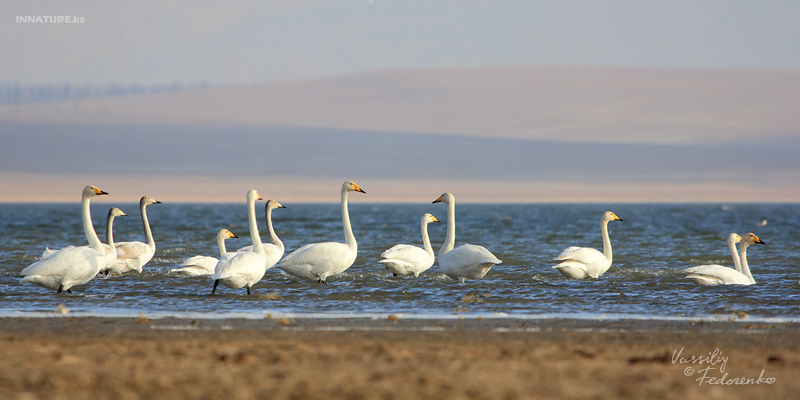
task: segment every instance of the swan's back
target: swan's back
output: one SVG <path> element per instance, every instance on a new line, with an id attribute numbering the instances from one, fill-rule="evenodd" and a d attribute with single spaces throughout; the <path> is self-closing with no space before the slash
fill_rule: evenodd
<path id="1" fill-rule="evenodd" d="M 689 274 L 685 277 L 698 285 L 716 285 L 725 284 L 748 285 L 753 284 L 746 275 L 731 268 L 715 264 L 713 265 L 704 265 L 687 268 L 681 271 Z"/>
<path id="2" fill-rule="evenodd" d="M 212 276 L 212 280 L 219 280 L 229 287 L 234 288 L 240 288 L 246 286 L 251 286 L 262 278 L 267 270 L 264 267 L 264 254 L 255 252 L 232 252 L 220 257 L 219 261 Z"/>
<path id="3" fill-rule="evenodd" d="M 558 256 L 554 260 L 563 262 L 552 267 L 557 269 L 567 276 L 574 278 L 579 278 L 589 276 L 596 278 L 606 272 L 610 268 L 611 263 L 603 253 L 593 248 L 572 246 L 567 248 Z M 580 270 L 584 270 L 587 276 L 581 276 Z"/>
<path id="4" fill-rule="evenodd" d="M 481 278 L 490 270 L 493 265 L 503 263 L 487 249 L 481 246 L 468 244 L 464 244 L 439 257 L 439 264 L 443 272 L 451 278 L 464 278 L 477 279 Z"/>
<path id="5" fill-rule="evenodd" d="M 176 269 L 172 269 L 169 271 L 189 275 L 210 275 L 214 273 L 219 260 L 214 257 L 197 255 L 186 259 L 181 263 L 181 268 Z"/>
<path id="6" fill-rule="evenodd" d="M 386 266 L 393 273 L 399 275 L 412 275 L 417 276 L 422 272 L 430 268 L 434 262 L 434 258 L 424 250 L 419 247 L 407 244 L 398 244 L 385 251 L 381 255 L 382 259 L 378 261 Z"/>
<path id="7" fill-rule="evenodd" d="M 280 261 L 284 254 L 284 248 L 276 245 L 272 243 L 263 243 L 262 245 L 265 255 L 265 263 L 266 269 L 270 268 Z M 238 252 L 252 252 L 253 248 L 253 245 L 249 245 L 241 248 L 236 251 Z"/>
<path id="8" fill-rule="evenodd" d="M 21 273 L 24 277 L 21 281 L 36 283 L 52 289 L 57 289 L 63 284 L 64 291 L 75 285 L 86 283 L 96 275 L 105 264 L 105 254 L 98 252 L 87 246 L 70 246 L 53 253 L 46 258 L 38 261 L 23 269 Z"/>
<path id="9" fill-rule="evenodd" d="M 334 275 L 343 271 L 353 264 L 356 258 L 356 252 L 344 243 L 334 242 L 322 242 L 316 243 L 308 244 L 285 256 L 278 266 L 281 269 L 292 274 L 313 280 L 318 279 L 324 280 L 325 277 Z"/>

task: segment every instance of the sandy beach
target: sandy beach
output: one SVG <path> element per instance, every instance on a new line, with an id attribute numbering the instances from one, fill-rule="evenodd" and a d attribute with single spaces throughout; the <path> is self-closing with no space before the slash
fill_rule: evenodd
<path id="1" fill-rule="evenodd" d="M 232 319 L 216 320 L 67 317 L 50 318 L 0 318 L 0 351 L 4 357 L 0 374 L 0 399 L 184 399 L 411 399 L 650 398 L 685 399 L 792 398 L 800 389 L 800 324 L 774 324 L 739 321 L 711 322 L 683 321 L 603 321 L 558 319 L 536 320 L 489 319 L 441 320 L 397 319 Z"/>

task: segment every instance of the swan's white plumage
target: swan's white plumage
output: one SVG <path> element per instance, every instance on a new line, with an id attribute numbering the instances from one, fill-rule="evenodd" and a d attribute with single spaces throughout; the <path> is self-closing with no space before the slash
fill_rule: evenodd
<path id="1" fill-rule="evenodd" d="M 271 214 L 273 209 L 282 208 L 287 208 L 275 200 L 267 200 L 265 207 L 265 216 L 269 238 L 271 243 L 264 243 L 262 244 L 265 254 L 265 268 L 268 269 L 275 265 L 284 256 L 284 245 L 277 235 L 273 227 Z M 238 248 L 237 252 L 252 251 L 253 245 Z"/>
<path id="2" fill-rule="evenodd" d="M 117 252 L 117 258 L 115 262 L 109 266 L 107 273 L 116 273 L 121 274 L 131 271 L 142 272 L 142 267 L 154 257 L 156 246 L 148 219 L 146 209 L 147 205 L 162 203 L 149 196 L 145 196 L 140 199 L 139 205 L 146 242 L 140 242 L 136 241 L 130 242 L 121 242 L 116 244 Z"/>
<path id="3" fill-rule="evenodd" d="M 446 204 L 448 217 L 446 238 L 442 246 L 439 251 L 439 265 L 445 275 L 453 279 L 458 279 L 463 283 L 467 278 L 472 279 L 479 279 L 486 275 L 493 265 L 503 263 L 488 250 L 482 246 L 467 244 L 454 248 L 455 240 L 455 197 L 450 193 L 444 193 L 432 203 L 442 203 Z"/>
<path id="4" fill-rule="evenodd" d="M 111 265 L 117 260 L 117 252 L 113 237 L 113 222 L 116 216 L 128 216 L 123 211 L 116 207 L 112 207 L 108 212 L 106 226 L 106 235 L 107 243 L 103 245 L 106 256 L 105 261 L 105 265 Z"/>
<path id="5" fill-rule="evenodd" d="M 193 276 L 204 275 L 210 275 L 214 273 L 219 260 L 218 258 L 209 256 L 197 255 L 183 260 L 180 268 L 170 270 L 171 273 L 176 273 Z M 237 238 L 237 236 L 227 229 L 221 229 L 216 236 L 216 240 L 219 250 L 220 256 L 224 256 L 227 252 L 225 245 L 225 240 L 232 238 Z"/>
<path id="6" fill-rule="evenodd" d="M 434 222 L 440 222 L 436 217 L 426 212 L 421 219 L 420 227 L 423 243 L 423 248 L 407 244 L 399 244 L 392 247 L 382 253 L 380 263 L 384 264 L 389 271 L 398 276 L 408 276 L 412 275 L 417 278 L 421 273 L 430 268 L 434 262 L 434 253 L 430 243 L 427 228 L 428 224 Z"/>
<path id="7" fill-rule="evenodd" d="M 106 256 L 103 245 L 100 241 L 92 224 L 90 210 L 90 199 L 99 195 L 106 195 L 107 193 L 91 185 L 85 187 L 82 192 L 81 210 L 83 230 L 90 246 L 69 246 L 51 253 L 46 257 L 32 264 L 21 271 L 22 281 L 37 284 L 54 290 L 71 292 L 73 286 L 84 284 L 94 278 L 105 265 Z"/>
<path id="8" fill-rule="evenodd" d="M 215 293 L 218 284 L 221 283 L 226 286 L 235 289 L 246 287 L 249 295 L 253 285 L 262 279 L 266 271 L 265 264 L 265 255 L 258 230 L 255 212 L 255 202 L 262 199 L 256 190 L 250 190 L 247 194 L 247 206 L 250 234 L 254 250 L 249 252 L 237 252 L 227 253 L 221 257 L 216 266 L 214 274 L 211 277 L 214 282 L 214 286 L 211 294 Z"/>
<path id="9" fill-rule="evenodd" d="M 726 267 L 719 265 L 705 265 L 687 268 L 682 271 L 687 274 L 686 278 L 699 285 L 749 285 L 755 283 L 747 263 L 746 252 L 747 247 L 752 244 L 766 244 L 753 233 L 747 233 L 743 238 L 733 232 L 728 238 L 728 243 L 736 269 Z M 735 250 L 735 243 L 741 241 L 738 256 Z"/>
<path id="10" fill-rule="evenodd" d="M 604 251 L 602 252 L 592 248 L 573 246 L 567 248 L 560 253 L 554 260 L 562 262 L 552 267 L 568 277 L 576 279 L 582 279 L 590 277 L 597 278 L 609 269 L 613 260 L 612 250 L 607 227 L 608 222 L 613 221 L 623 221 L 611 211 L 605 211 L 601 217 L 601 230 L 604 247 Z"/>
<path id="11" fill-rule="evenodd" d="M 365 193 L 358 185 L 351 181 L 347 181 L 342 184 L 341 195 L 341 201 L 343 229 L 345 237 L 345 243 L 333 242 L 314 243 L 305 245 L 284 257 L 277 267 L 288 273 L 301 278 L 312 280 L 316 280 L 320 283 L 326 283 L 327 277 L 336 275 L 348 269 L 355 261 L 357 254 L 357 243 L 352 231 L 348 209 L 348 194 L 353 191 Z"/>

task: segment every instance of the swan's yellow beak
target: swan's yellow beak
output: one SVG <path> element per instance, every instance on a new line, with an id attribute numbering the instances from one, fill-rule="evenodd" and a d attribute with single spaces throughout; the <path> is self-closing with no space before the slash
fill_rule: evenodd
<path id="1" fill-rule="evenodd" d="M 93 188 L 93 189 L 96 195 L 108 195 L 108 193 L 96 187 Z"/>
<path id="2" fill-rule="evenodd" d="M 753 237 L 754 243 L 759 244 L 767 245 L 766 244 L 766 243 L 760 240 L 757 236 L 753 235 Z"/>
<path id="3" fill-rule="evenodd" d="M 442 199 L 443 195 L 442 195 L 437 198 L 437 199 L 432 202 L 432 204 L 442 202 Z"/>
<path id="4" fill-rule="evenodd" d="M 432 223 L 433 222 L 435 222 L 438 223 L 442 221 L 438 220 L 434 215 Z"/>
<path id="5" fill-rule="evenodd" d="M 357 185 L 358 184 L 353 183 L 354 190 L 358 192 L 360 192 L 366 194 L 366 192 Z"/>

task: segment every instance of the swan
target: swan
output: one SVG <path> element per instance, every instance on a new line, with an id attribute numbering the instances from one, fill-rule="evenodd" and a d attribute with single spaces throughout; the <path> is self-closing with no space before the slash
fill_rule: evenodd
<path id="1" fill-rule="evenodd" d="M 117 273 L 121 274 L 130 271 L 142 272 L 142 267 L 151 260 L 155 253 L 156 247 L 152 234 L 146 211 L 146 207 L 151 204 L 161 204 L 161 202 L 156 200 L 149 196 L 145 196 L 140 199 L 139 207 L 145 234 L 146 243 L 136 241 L 130 242 L 122 242 L 116 244 L 117 252 L 117 259 L 108 269 L 107 273 Z"/>
<path id="2" fill-rule="evenodd" d="M 583 247 L 569 247 L 553 260 L 561 261 L 563 262 L 552 267 L 568 277 L 578 279 L 582 279 L 590 277 L 597 278 L 608 270 L 612 263 L 612 250 L 607 225 L 611 221 L 624 221 L 611 211 L 605 211 L 601 218 L 601 230 L 603 242 L 603 251 L 602 253 L 595 249 Z"/>
<path id="3" fill-rule="evenodd" d="M 353 192 L 367 193 L 352 181 L 347 181 L 342 184 L 341 195 L 342 220 L 345 239 L 345 243 L 333 242 L 327 242 L 307 244 L 284 257 L 278 267 L 284 271 L 295 276 L 311 280 L 317 280 L 318 283 L 327 284 L 326 278 L 340 273 L 351 267 L 357 257 L 357 243 L 351 228 L 348 209 L 348 193 Z"/>
<path id="4" fill-rule="evenodd" d="M 453 279 L 460 279 L 463 284 L 467 278 L 474 279 L 480 279 L 490 270 L 493 265 L 503 263 L 488 250 L 481 246 L 466 244 L 460 246 L 454 249 L 455 237 L 455 197 L 450 193 L 444 193 L 432 203 L 444 203 L 447 207 L 447 226 L 446 237 L 438 254 L 440 267 L 447 276 Z"/>
<path id="5" fill-rule="evenodd" d="M 70 294 L 73 286 L 84 284 L 94 278 L 101 269 L 106 266 L 105 262 L 106 258 L 105 250 L 92 224 L 90 210 L 90 201 L 93 197 L 109 194 L 94 186 L 90 185 L 85 187 L 82 192 L 81 208 L 82 224 L 89 246 L 71 246 L 61 249 L 30 265 L 21 271 L 22 278 L 20 282 L 28 282 L 40 285 L 47 288 L 55 290 L 60 294 L 63 290 Z"/>
<path id="6" fill-rule="evenodd" d="M 704 265 L 685 269 L 682 271 L 690 273 L 685 277 L 697 284 L 704 285 L 716 285 L 725 284 L 748 285 L 756 283 L 750 271 L 746 258 L 746 250 L 749 245 L 754 244 L 766 244 L 754 234 L 749 232 L 742 238 L 740 237 L 739 253 L 737 258 L 735 251 L 735 242 L 732 242 L 731 236 L 736 234 L 729 235 L 728 242 L 737 269 L 733 269 L 717 265 Z"/>
<path id="7" fill-rule="evenodd" d="M 272 220 L 272 210 L 278 208 L 287 208 L 275 200 L 268 200 L 265 206 L 266 222 L 270 240 L 273 243 L 263 243 L 263 247 L 266 255 L 266 269 L 268 269 L 275 265 L 283 256 L 284 252 L 284 244 L 278 237 L 273 227 Z M 247 251 L 252 251 L 252 245 L 237 249 L 238 252 Z"/>
<path id="8" fill-rule="evenodd" d="M 388 270 L 392 272 L 395 276 L 407 276 L 412 275 L 416 278 L 422 272 L 430 268 L 434 262 L 434 253 L 430 243 L 427 227 L 429 223 L 436 222 L 440 222 L 436 217 L 429 213 L 426 213 L 422 216 L 420 226 L 424 249 L 408 244 L 398 244 L 385 251 L 381 255 L 382 259 L 377 262 L 384 264 Z"/>
<path id="9" fill-rule="evenodd" d="M 265 264 L 266 257 L 258 230 L 255 212 L 255 202 L 262 199 L 256 190 L 250 190 L 247 194 L 247 206 L 250 234 L 254 250 L 249 252 L 239 252 L 227 253 L 221 256 L 214 273 L 211 277 L 214 281 L 212 295 L 216 292 L 217 286 L 221 283 L 228 287 L 235 289 L 246 287 L 248 296 L 251 292 L 251 287 L 263 277 L 266 271 Z"/>
<path id="10" fill-rule="evenodd" d="M 106 256 L 105 265 L 111 265 L 117 260 L 117 253 L 113 237 L 113 222 L 116 216 L 128 216 L 122 210 L 116 207 L 112 207 L 108 212 L 106 224 L 106 237 L 107 243 L 103 245 Z"/>
<path id="11" fill-rule="evenodd" d="M 170 272 L 193 276 L 204 275 L 210 275 L 214 273 L 217 264 L 219 260 L 217 258 L 208 256 L 197 255 L 186 259 L 181 264 L 181 268 L 171 269 Z M 220 256 L 223 256 L 227 253 L 225 245 L 225 240 L 231 238 L 239 238 L 227 229 L 222 229 L 216 234 L 216 239 L 219 250 Z"/>

